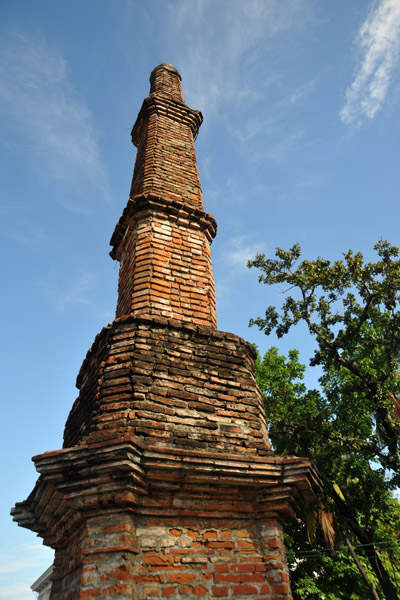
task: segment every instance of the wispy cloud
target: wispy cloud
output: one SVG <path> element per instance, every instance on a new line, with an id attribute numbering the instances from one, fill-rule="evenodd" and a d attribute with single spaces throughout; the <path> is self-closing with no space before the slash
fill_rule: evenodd
<path id="1" fill-rule="evenodd" d="M 39 248 L 46 240 L 46 235 L 43 229 L 43 227 L 26 219 L 17 216 L 13 219 L 9 216 L 10 211 L 4 209 L 0 209 L 0 236 L 10 241 L 29 248 Z"/>
<path id="2" fill-rule="evenodd" d="M 35 568 L 43 566 L 48 566 L 47 559 L 45 561 L 42 556 L 34 554 L 30 548 L 22 548 L 21 551 L 24 555 L 14 556 L 10 555 L 2 557 L 2 563 L 0 567 L 0 580 L 5 575 L 22 571 L 25 569 Z"/>
<path id="3" fill-rule="evenodd" d="M 265 243 L 252 240 L 246 235 L 239 235 L 226 240 L 219 248 L 219 250 L 213 261 L 216 280 L 216 293 L 218 302 L 231 300 L 233 295 L 233 290 L 238 289 L 237 279 L 244 276 L 248 273 L 247 264 L 248 260 L 253 258 L 258 253 L 266 253 L 266 247 Z"/>
<path id="4" fill-rule="evenodd" d="M 224 125 L 239 150 L 248 156 L 251 143 L 252 168 L 268 162 L 283 163 L 302 143 L 306 132 L 299 116 L 299 107 L 308 101 L 315 88 L 315 81 L 292 81 L 282 67 L 281 58 L 291 53 L 290 35 L 297 33 L 301 35 L 315 23 L 312 4 L 306 0 L 246 0 L 199 0 L 191 2 L 184 0 L 171 1 L 170 44 L 184 83 L 184 92 L 187 103 L 194 108 L 200 108 L 205 116 L 205 132 L 216 115 L 220 124 Z"/>
<path id="5" fill-rule="evenodd" d="M 8 128 L 12 129 L 16 139 L 15 147 L 10 150 L 25 153 L 27 167 L 32 168 L 43 183 L 52 185 L 58 184 L 58 192 L 54 194 L 55 200 L 63 204 L 67 209 L 86 212 L 91 209 L 87 199 L 82 202 L 82 196 L 76 201 L 71 200 L 72 194 L 62 194 L 62 188 L 66 185 L 86 194 L 88 185 L 92 190 L 92 197 L 96 197 L 96 202 L 109 200 L 108 182 L 101 158 L 97 138 L 90 111 L 71 83 L 67 62 L 58 49 L 48 45 L 45 39 L 38 37 L 32 37 L 20 32 L 4 37 L 0 45 L 0 114 Z"/>
<path id="6" fill-rule="evenodd" d="M 53 286 L 47 282 L 43 282 L 40 284 L 45 294 L 54 308 L 59 312 L 63 312 L 71 308 L 73 308 L 92 305 L 92 299 L 90 295 L 96 283 L 96 277 L 94 273 L 90 272 L 86 272 L 81 274 L 78 278 L 65 288 L 63 289 Z"/>
<path id="7" fill-rule="evenodd" d="M 240 235 L 230 239 L 225 243 L 222 255 L 222 258 L 224 262 L 229 264 L 230 267 L 238 268 L 244 271 L 247 269 L 247 261 L 253 258 L 258 253 L 266 253 L 265 243 L 250 241 L 246 235 Z"/>
<path id="8" fill-rule="evenodd" d="M 247 119 L 244 124 L 235 124 L 231 129 L 241 142 L 247 144 L 251 142 L 261 135 L 265 141 L 266 136 L 274 137 L 279 135 L 279 141 L 287 146 L 288 142 L 282 139 L 282 130 L 285 129 L 285 121 L 292 112 L 298 115 L 299 108 L 309 99 L 315 87 L 315 81 L 312 80 L 298 87 L 288 86 L 282 98 L 268 106 L 268 111 L 260 114 L 259 110 L 254 116 Z M 300 128 L 293 130 L 288 130 L 287 134 L 288 138 L 299 137 L 303 137 Z"/>
<path id="9" fill-rule="evenodd" d="M 38 282 L 38 286 L 53 309 L 59 313 L 64 313 L 82 308 L 90 311 L 90 315 L 96 319 L 112 321 L 114 317 L 114 312 L 103 308 L 98 301 L 98 295 L 93 295 L 98 283 L 98 278 L 94 272 L 86 271 L 68 279 L 69 281 L 62 281 L 52 282 L 43 280 Z"/>
<path id="10" fill-rule="evenodd" d="M 310 17 L 310 4 L 302 0 L 287 0 L 283 3 L 279 0 L 246 0 L 199 0 L 191 2 L 184 0 L 177 0 L 170 4 L 172 29 L 178 40 L 180 61 L 177 65 L 184 76 L 185 90 L 190 90 L 190 99 L 194 107 L 199 106 L 208 117 L 223 103 L 235 103 L 257 99 L 262 91 L 276 76 L 263 60 L 268 53 L 270 41 L 278 35 L 301 28 Z M 264 63 L 265 68 L 260 73 L 260 65 Z M 185 46 L 185 54 L 181 53 Z"/>
<path id="11" fill-rule="evenodd" d="M 32 592 L 29 586 L 52 564 L 54 552 L 39 542 L 32 544 L 24 544 L 15 546 L 11 544 L 2 544 L 0 548 L 0 600 L 7 600 L 11 598 L 18 600 L 29 600 L 32 596 Z"/>
<path id="12" fill-rule="evenodd" d="M 9 600 L 13 599 L 18 600 L 33 600 L 33 596 L 32 591 L 30 588 L 30 582 L 26 581 L 24 584 L 23 582 L 17 583 L 11 583 L 4 586 L 0 585 L 0 600 Z"/>
<path id="13" fill-rule="evenodd" d="M 359 30 L 356 39 L 356 44 L 361 56 L 353 82 L 346 92 L 346 102 L 340 112 L 340 118 L 344 124 L 358 127 L 367 119 L 372 119 L 382 106 L 386 97 L 393 71 L 398 61 L 400 46 L 400 4 L 398 0 L 380 0 L 377 5 L 374 1 L 373 6 Z"/>

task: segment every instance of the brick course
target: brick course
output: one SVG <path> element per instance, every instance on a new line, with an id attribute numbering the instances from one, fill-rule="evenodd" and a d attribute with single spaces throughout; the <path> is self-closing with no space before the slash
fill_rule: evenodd
<path id="1" fill-rule="evenodd" d="M 77 379 L 79 395 L 72 408 L 65 427 L 63 449 L 33 457 L 40 476 L 31 495 L 12 510 L 16 522 L 36 532 L 56 551 L 51 600 L 135 600 L 171 598 L 202 599 L 292 600 L 282 533 L 284 521 L 294 517 L 300 506 L 314 497 L 314 489 L 320 485 L 317 472 L 306 459 L 276 456 L 270 448 L 261 393 L 254 380 L 254 349 L 240 337 L 216 330 L 215 294 L 209 247 L 216 232 L 215 218 L 204 212 L 193 143 L 203 116 L 184 105 L 179 74 L 173 66 L 164 64 L 152 71 L 151 88 L 132 131 L 132 140 L 138 148 L 130 198 L 111 239 L 111 257 L 121 262 L 116 318 L 96 338 L 85 359 Z"/>

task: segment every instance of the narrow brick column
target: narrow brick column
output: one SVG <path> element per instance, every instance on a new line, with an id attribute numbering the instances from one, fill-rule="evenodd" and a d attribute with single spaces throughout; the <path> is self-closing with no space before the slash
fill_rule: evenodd
<path id="1" fill-rule="evenodd" d="M 181 78 L 177 70 L 169 64 L 162 64 L 153 71 L 150 78 L 151 86 L 150 95 L 145 100 L 132 131 L 132 141 L 138 148 L 129 202 L 117 226 L 111 241 L 113 247 L 111 257 L 120 261 L 120 272 L 117 317 L 130 315 L 139 316 L 147 315 L 171 318 L 181 321 L 216 327 L 215 293 L 211 262 L 210 245 L 216 232 L 216 223 L 212 216 L 204 213 L 201 189 L 194 147 L 194 140 L 202 121 L 202 114 L 185 106 L 181 86 Z"/>
<path id="2" fill-rule="evenodd" d="M 138 149 L 130 196 L 131 198 L 143 194 L 149 194 L 164 198 L 170 202 L 175 200 L 203 211 L 202 195 L 194 146 L 194 139 L 203 120 L 201 113 L 191 109 L 185 105 L 181 87 L 181 77 L 177 70 L 169 64 L 164 63 L 154 69 L 150 77 L 150 94 L 144 101 L 132 131 L 132 142 Z"/>
<path id="3" fill-rule="evenodd" d="M 168 598 L 187 600 L 233 599 L 260 600 L 292 600 L 282 532 L 285 521 L 293 518 L 305 502 L 312 500 L 320 478 L 307 459 L 275 456 L 269 441 L 262 396 L 254 377 L 255 352 L 251 345 L 235 335 L 217 330 L 210 244 L 217 230 L 213 217 L 204 212 L 193 142 L 203 117 L 184 104 L 179 73 L 170 65 L 162 64 L 152 72 L 150 96 L 145 99 L 131 136 L 138 149 L 130 198 L 111 239 L 111 256 L 120 262 L 119 294 L 116 319 L 99 333 L 84 360 L 76 382 L 79 392 L 65 424 L 63 448 L 33 457 L 40 476 L 29 497 L 15 506 L 12 512 L 17 523 L 36 532 L 56 551 L 50 600 L 160 600 Z"/>

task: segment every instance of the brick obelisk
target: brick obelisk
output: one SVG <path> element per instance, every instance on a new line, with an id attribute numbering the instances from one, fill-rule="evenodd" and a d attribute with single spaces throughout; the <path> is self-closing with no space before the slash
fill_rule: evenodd
<path id="1" fill-rule="evenodd" d="M 251 345 L 234 335 L 217 330 L 210 245 L 216 232 L 215 219 L 204 211 L 193 142 L 203 116 L 185 105 L 178 70 L 164 63 L 152 71 L 150 95 L 145 99 L 131 134 L 137 155 L 129 201 L 113 234 L 111 256 L 120 262 L 119 292 L 116 319 L 97 336 L 84 361 L 76 382 L 80 392 L 66 423 L 63 449 L 45 453 L 33 459 L 40 476 L 31 495 L 12 510 L 17 523 L 34 531 L 56 550 L 51 600 L 197 598 L 291 599 L 291 595 L 281 528 L 312 495 L 319 477 L 306 459 L 276 456 L 270 448 L 261 395 L 254 378 L 254 352 Z"/>

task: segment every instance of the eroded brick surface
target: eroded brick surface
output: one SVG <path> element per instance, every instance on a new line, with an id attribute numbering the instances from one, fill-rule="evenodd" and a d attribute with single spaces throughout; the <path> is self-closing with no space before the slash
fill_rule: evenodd
<path id="1" fill-rule="evenodd" d="M 135 524 L 132 515 L 115 512 L 111 509 L 106 513 L 102 513 L 98 516 L 88 518 L 83 526 L 75 533 L 74 538 L 63 550 L 56 550 L 54 568 L 54 580 L 51 596 L 52 600 L 75 600 L 89 598 L 135 598 L 135 581 L 132 575 L 136 568 L 136 558 L 138 551 L 136 547 Z"/>
<path id="2" fill-rule="evenodd" d="M 138 558 L 139 577 L 147 579 L 156 576 L 159 580 L 159 585 L 153 589 L 153 595 L 148 597 L 160 598 L 169 595 L 174 590 L 175 597 L 190 598 L 240 598 L 245 596 L 249 598 L 275 598 L 273 587 L 279 585 L 287 585 L 287 573 L 284 567 L 285 558 L 282 552 L 282 541 L 280 531 L 271 539 L 270 528 L 278 529 L 276 523 L 268 521 L 255 525 L 254 521 L 230 518 L 210 519 L 205 518 L 201 520 L 191 517 L 172 520 L 164 519 L 154 525 L 154 518 L 139 518 L 137 530 L 137 538 L 140 551 Z M 264 552 L 264 542 L 274 540 L 276 549 Z M 265 567 L 265 561 L 269 562 L 268 573 Z M 138 598 L 146 598 L 140 592 Z"/>
<path id="3" fill-rule="evenodd" d="M 100 442 L 121 435 L 130 434 L 147 441 L 193 448 L 249 454 L 266 455 L 270 450 L 261 395 L 254 377 L 254 352 L 251 346 L 236 336 L 209 328 L 191 328 L 171 325 L 167 320 L 127 319 L 105 329 L 96 341 L 83 366 L 78 380 L 81 391 L 66 424 L 64 446 L 69 447 L 85 440 L 89 443 Z"/>
<path id="4" fill-rule="evenodd" d="M 98 516 L 88 519 L 84 527 L 75 534 L 74 553 L 57 551 L 52 596 L 53 600 L 91 598 L 98 600 L 105 598 L 133 598 L 142 600 L 169 597 L 193 599 L 220 598 L 242 598 L 271 600 L 277 598 L 287 598 L 289 593 L 288 576 L 282 538 L 281 524 L 275 519 L 259 519 L 227 516 L 225 511 L 207 516 L 206 510 L 201 518 L 195 514 L 183 517 L 178 510 L 170 515 L 157 515 L 157 502 L 153 502 L 151 511 L 139 507 L 136 516 L 111 510 Z M 185 502 L 190 508 L 191 498 L 185 497 Z"/>

